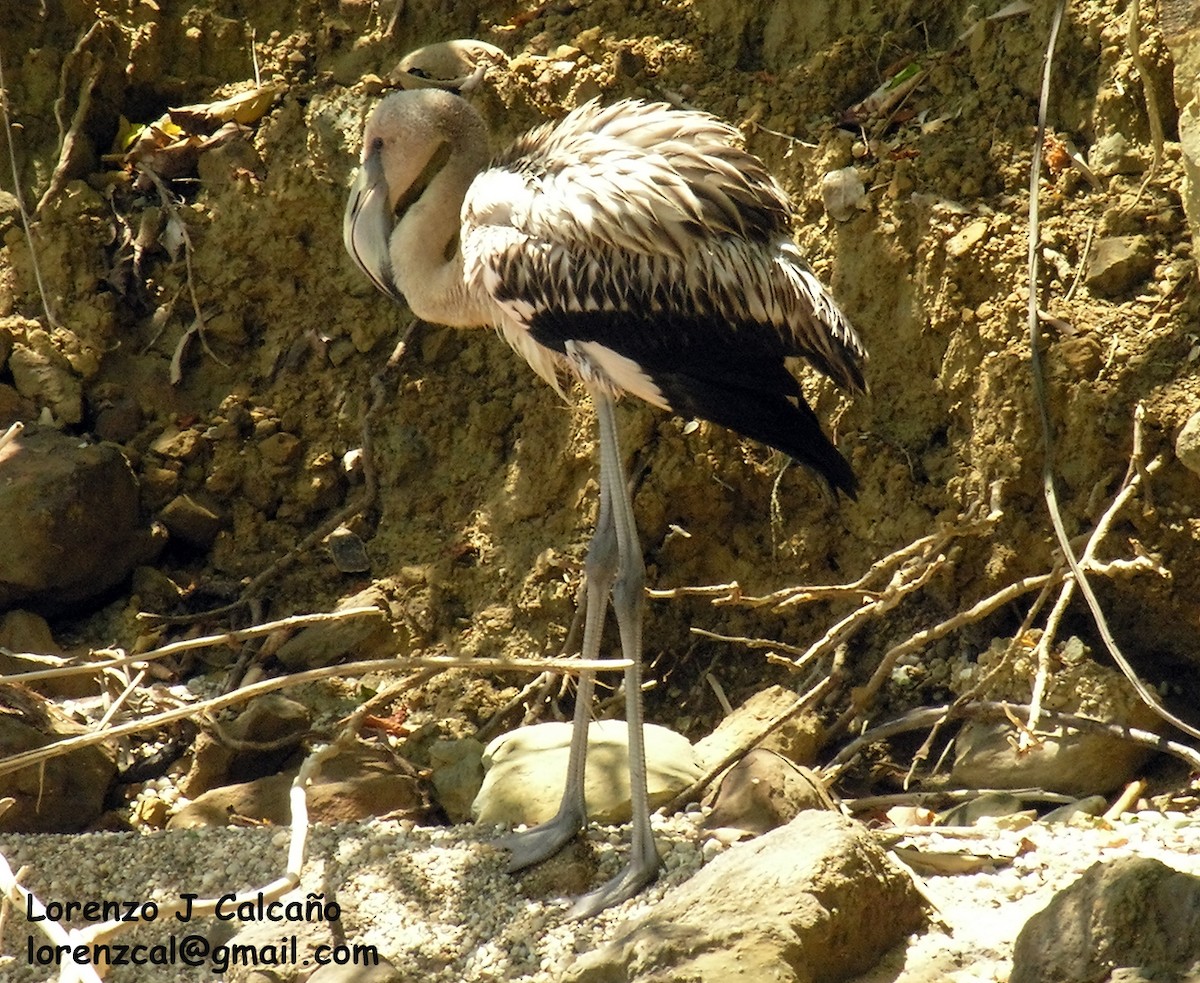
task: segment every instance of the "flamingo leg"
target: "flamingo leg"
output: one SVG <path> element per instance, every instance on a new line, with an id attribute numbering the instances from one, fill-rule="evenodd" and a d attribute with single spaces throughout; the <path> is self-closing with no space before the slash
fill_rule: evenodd
<path id="1" fill-rule="evenodd" d="M 585 772 L 592 698 L 594 690 L 594 673 L 582 672 L 579 677 L 569 753 L 566 784 L 558 812 L 553 818 L 526 831 L 512 834 L 499 840 L 499 845 L 511 851 L 506 871 L 513 873 L 540 862 L 555 854 L 586 825 Z M 581 657 L 590 660 L 598 658 L 608 600 L 617 571 L 618 544 L 608 488 L 602 480 L 597 524 L 585 562 L 585 617 Z"/>
<path id="2" fill-rule="evenodd" d="M 592 389 L 599 426 L 601 458 L 600 477 L 602 501 L 608 497 L 616 544 L 615 578 L 611 582 L 611 600 L 618 626 L 623 656 L 631 663 L 624 676 L 629 752 L 629 769 L 632 805 L 632 832 L 630 856 L 623 870 L 602 886 L 578 899 L 570 912 L 572 918 L 585 918 L 631 897 L 656 877 L 661 862 L 654 843 L 651 829 L 644 744 L 641 669 L 645 568 L 636 528 L 628 484 L 619 449 L 613 399 L 605 393 Z"/>
<path id="3" fill-rule="evenodd" d="M 584 659 L 598 659 L 604 618 L 610 598 L 617 621 L 623 655 L 631 664 L 624 677 L 629 745 L 629 764 L 632 804 L 632 840 L 629 861 L 619 874 L 607 883 L 578 899 L 569 914 L 574 918 L 585 918 L 633 896 L 656 876 L 661 863 L 651 831 L 644 744 L 641 663 L 645 571 L 626 478 L 619 449 L 613 400 L 607 394 L 593 390 L 600 437 L 600 507 L 597 525 L 585 562 L 586 608 L 582 654 Z M 584 784 L 591 697 L 595 680 L 590 672 L 580 675 L 565 791 L 558 812 L 550 821 L 500 841 L 512 854 L 507 870 L 514 872 L 541 861 L 559 851 L 586 823 Z"/>

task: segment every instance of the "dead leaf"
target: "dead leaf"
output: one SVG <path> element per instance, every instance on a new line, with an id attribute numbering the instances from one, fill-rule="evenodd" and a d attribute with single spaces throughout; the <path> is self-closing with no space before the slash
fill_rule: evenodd
<path id="1" fill-rule="evenodd" d="M 895 847 L 892 851 L 900 860 L 917 872 L 924 875 L 968 874 L 981 872 L 1008 865 L 1013 860 L 1012 856 L 933 851 L 928 851 L 907 847 Z"/>
<path id="2" fill-rule="evenodd" d="M 191 105 L 168 109 L 168 115 L 174 122 L 194 132 L 211 132 L 223 124 L 232 122 L 241 125 L 249 125 L 259 120 L 273 104 L 281 90 L 272 85 L 258 87 L 212 103 Z"/>
<path id="3" fill-rule="evenodd" d="M 904 805 L 889 808 L 885 814 L 887 819 L 895 826 L 918 826 L 923 827 L 934 826 L 936 819 L 936 813 L 932 810 L 920 806 Z"/>
<path id="4" fill-rule="evenodd" d="M 135 170 L 151 171 L 164 181 L 194 174 L 200 154 L 219 146 L 241 133 L 246 126 L 259 120 L 273 104 L 281 90 L 274 86 L 261 86 L 217 102 L 174 108 L 151 124 L 135 125 L 122 117 L 115 143 L 115 152 L 105 157 Z"/>

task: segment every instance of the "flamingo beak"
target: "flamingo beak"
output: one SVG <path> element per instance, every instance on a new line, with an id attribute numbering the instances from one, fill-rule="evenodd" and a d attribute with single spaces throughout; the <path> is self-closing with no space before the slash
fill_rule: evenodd
<path id="1" fill-rule="evenodd" d="M 389 190 L 378 151 L 367 149 L 353 183 L 343 220 L 343 242 L 348 253 L 365 275 L 385 294 L 399 301 L 404 299 L 395 285 L 389 246 L 392 223 L 389 207 Z"/>

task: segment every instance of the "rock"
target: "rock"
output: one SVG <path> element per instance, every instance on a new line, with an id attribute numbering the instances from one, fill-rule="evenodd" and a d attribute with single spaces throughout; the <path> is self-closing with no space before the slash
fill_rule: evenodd
<path id="1" fill-rule="evenodd" d="M 279 466 L 289 464 L 295 460 L 301 451 L 301 440 L 294 435 L 286 432 L 277 432 L 259 441 L 258 448 L 264 460 L 272 465 Z"/>
<path id="2" fill-rule="evenodd" d="M 436 740 L 430 744 L 428 752 L 436 798 L 452 823 L 470 822 L 472 804 L 482 785 L 484 772 L 482 761 L 485 748 L 482 743 L 472 737 L 458 740 Z"/>
<path id="3" fill-rule="evenodd" d="M 173 426 L 168 428 L 151 442 L 150 450 L 163 457 L 186 463 L 193 461 L 198 457 L 204 448 L 205 442 L 202 434 L 194 428 L 179 429 Z"/>
<path id="4" fill-rule="evenodd" d="M 1176 455 L 1180 462 L 1195 474 L 1200 475 L 1200 410 L 1187 420 L 1176 439 L 1175 444 Z"/>
<path id="5" fill-rule="evenodd" d="M 813 772 L 789 761 L 777 753 L 760 748 L 754 748 L 725 774 L 715 795 L 711 811 L 703 824 L 710 829 L 727 828 L 738 829 L 755 834 L 762 834 L 787 823 L 802 811 L 808 809 L 835 809 L 834 803 L 823 785 Z"/>
<path id="6" fill-rule="evenodd" d="M 193 495 L 183 494 L 174 497 L 160 512 L 158 517 L 174 539 L 205 552 L 211 547 L 217 535 L 226 524 L 225 518 L 216 507 Z"/>
<path id="7" fill-rule="evenodd" d="M 956 739 L 951 781 L 966 788 L 1016 789 L 1034 787 L 1075 796 L 1110 792 L 1132 779 L 1151 751 L 1105 734 L 1039 726 L 1039 742 L 1019 752 L 1012 744 L 1013 728 L 1004 721 L 973 721 L 964 725 Z M 1161 725 L 1155 714 L 1143 704 L 1135 689 L 1119 671 L 1101 665 L 1091 659 L 1087 646 L 1076 636 L 1056 644 L 1042 700 L 1045 709 L 1152 730 Z M 980 678 L 988 678 L 988 698 L 1028 705 L 1032 695 L 1032 682 L 1037 673 L 1036 652 L 1029 645 L 1011 649 L 1008 639 L 994 639 L 988 649 L 981 653 L 972 671 L 956 682 L 956 686 L 971 687 Z M 1028 633 L 1030 644 L 1038 639 L 1040 631 Z"/>
<path id="8" fill-rule="evenodd" d="M 311 711 L 304 704 L 277 693 L 256 697 L 223 731 L 238 743 L 292 747 L 297 746 L 311 725 Z M 261 750 L 250 748 L 249 753 L 261 756 Z"/>
<path id="9" fill-rule="evenodd" d="M 533 825 L 554 817 L 565 785 L 571 724 L 546 723 L 516 729 L 493 740 L 483 753 L 484 781 L 470 811 L 480 824 Z M 628 822 L 631 810 L 627 765 L 628 751 L 626 722 L 610 720 L 590 724 L 585 793 L 589 818 L 600 823 Z M 688 739 L 664 727 L 650 724 L 645 727 L 647 763 L 651 809 L 655 808 L 701 777 L 703 770 Z"/>
<path id="10" fill-rule="evenodd" d="M 17 392 L 37 405 L 49 408 L 57 423 L 72 425 L 80 422 L 83 414 L 82 384 L 65 356 L 58 350 L 49 334 L 42 329 L 35 327 L 25 332 L 25 340 L 15 340 L 9 360 L 9 366 Z"/>
<path id="11" fill-rule="evenodd" d="M 938 816 L 938 826 L 965 827 L 974 826 L 984 819 L 995 819 L 1014 815 L 1024 810 L 1024 802 L 1017 796 L 1004 792 L 987 792 L 947 809 Z"/>
<path id="12" fill-rule="evenodd" d="M 0 608 L 20 605 L 42 613 L 64 612 L 98 598 L 126 579 L 134 567 L 155 558 L 163 545 L 163 534 L 140 517 L 138 482 L 125 458 L 115 446 L 89 444 L 51 429 L 31 426 L 17 439 L 0 448 L 0 516 L 4 516 L 4 540 L 0 548 Z"/>
<path id="13" fill-rule="evenodd" d="M 359 743 L 324 762 L 307 791 L 309 821 L 327 823 L 352 822 L 372 816 L 386 816 L 428 823 L 434 820 L 433 812 L 413 769 L 386 749 Z M 290 788 L 299 768 L 247 782 L 215 788 L 201 795 L 178 811 L 167 824 L 169 829 L 228 825 L 231 819 L 242 817 L 283 825 L 291 823 Z"/>
<path id="14" fill-rule="evenodd" d="M 946 247 L 947 254 L 954 258 L 958 258 L 966 254 L 977 245 L 986 239 L 990 231 L 990 224 L 988 220 L 983 218 L 974 220 L 948 240 Z"/>
<path id="15" fill-rule="evenodd" d="M 13 797 L 15 803 L 0 815 L 0 831 L 34 833 L 80 832 L 101 814 L 108 788 L 116 774 L 116 751 L 104 743 L 81 748 L 0 776 L 0 798 Z M 0 747 L 6 757 L 88 732 L 89 728 L 74 722 L 44 698 L 21 686 L 0 684 Z"/>
<path id="16" fill-rule="evenodd" d="M 1082 334 L 1059 341 L 1053 349 L 1057 364 L 1054 368 L 1060 368 L 1065 381 L 1072 381 L 1080 379 L 1095 379 L 1104 366 L 1105 352 L 1101 342 L 1091 334 Z"/>
<path id="17" fill-rule="evenodd" d="M 140 430 L 143 422 L 143 414 L 137 403 L 131 399 L 121 399 L 98 410 L 92 430 L 101 440 L 124 443 L 132 440 Z"/>
<path id="18" fill-rule="evenodd" d="M 0 619 L 0 649 L 6 649 L 14 653 L 35 653 L 62 656 L 63 652 L 54 639 L 49 626 L 45 619 L 38 615 L 20 610 L 6 612 Z"/>
<path id="19" fill-rule="evenodd" d="M 141 566 L 134 569 L 131 581 L 132 600 L 139 611 L 166 611 L 172 609 L 184 599 L 184 590 L 170 577 L 157 568 L 146 566 Z"/>
<path id="20" fill-rule="evenodd" d="M 1106 863 L 1096 863 L 1074 883 L 1056 895 L 1045 909 L 1029 919 L 1016 939 L 1010 983 L 1092 983 L 1113 978 L 1109 973 L 1119 967 L 1143 969 L 1147 978 L 1179 980 L 1184 973 L 1195 974 L 1200 962 L 1200 877 L 1182 873 L 1153 858 L 1126 857 Z M 1126 980 L 1140 977 L 1125 975 Z"/>
<path id="21" fill-rule="evenodd" d="M 304 705 L 278 694 L 266 694 L 255 699 L 233 720 L 217 731 L 203 731 L 198 737 L 192 755 L 192 764 L 187 775 L 180 781 L 180 791 L 193 799 L 213 788 L 234 783 L 243 783 L 275 774 L 297 750 L 311 725 L 311 713 Z"/>
<path id="22" fill-rule="evenodd" d="M 1146 165 L 1138 153 L 1134 150 L 1125 136 L 1116 130 L 1101 136 L 1089 150 L 1089 166 L 1095 174 L 1106 177 L 1121 174 L 1134 174 L 1144 172 Z"/>
<path id="23" fill-rule="evenodd" d="M 61 668 L 71 661 L 55 641 L 45 619 L 34 613 L 19 609 L 6 612 L 0 619 L 0 673 L 5 676 Z M 95 696 L 96 680 L 93 674 L 80 673 L 42 679 L 29 682 L 17 681 L 42 695 L 72 698 Z"/>
<path id="24" fill-rule="evenodd" d="M 364 573 L 370 571 L 370 561 L 364 541 L 354 532 L 343 524 L 329 534 L 327 542 L 335 567 L 342 573 Z"/>
<path id="25" fill-rule="evenodd" d="M 865 187 L 857 169 L 852 166 L 825 173 L 821 183 L 821 195 L 827 213 L 838 222 L 848 221 L 858 210 L 866 207 L 866 196 Z"/>
<path id="26" fill-rule="evenodd" d="M 1095 242 L 1087 267 L 1085 282 L 1092 291 L 1106 297 L 1113 297 L 1126 293 L 1149 276 L 1154 270 L 1154 256 L 1148 239 L 1144 236 L 1113 236 L 1101 238 Z"/>
<path id="27" fill-rule="evenodd" d="M 717 983 L 732 980 L 811 982 L 845 980 L 872 967 L 883 953 L 917 928 L 923 921 L 922 902 L 909 876 L 890 860 L 862 826 L 833 812 L 804 812 L 792 822 L 757 839 L 734 846 L 669 894 L 649 913 L 616 940 L 580 958 L 565 977 L 575 983 L 673 983 L 684 980 Z"/>
<path id="28" fill-rule="evenodd" d="M 147 465 L 144 460 L 140 472 L 143 499 L 151 509 L 164 506 L 177 492 L 180 482 L 179 472 L 170 468 L 163 468 L 152 465 Z"/>
<path id="29" fill-rule="evenodd" d="M 350 653 L 357 661 L 394 655 L 398 648 L 395 634 L 388 619 L 389 605 L 382 591 L 372 586 L 339 601 L 334 611 L 374 606 L 380 609 L 378 615 L 361 615 L 305 627 L 281 646 L 275 657 L 289 669 L 316 668 L 329 665 Z"/>
<path id="30" fill-rule="evenodd" d="M 1069 822 L 1077 816 L 1102 816 L 1108 808 L 1108 800 L 1102 795 L 1092 795 L 1067 803 L 1052 810 L 1041 817 L 1039 821 L 1047 825 Z"/>
<path id="31" fill-rule="evenodd" d="M 695 750 L 707 769 L 715 768 L 733 753 L 751 746 L 766 726 L 794 705 L 797 694 L 777 684 L 756 693 L 722 720 L 713 732 L 696 743 Z M 815 762 L 821 738 L 821 724 L 814 714 L 806 713 L 792 718 L 777 728 L 757 746 L 776 751 L 789 760 L 799 764 L 811 764 Z"/>
<path id="32" fill-rule="evenodd" d="M 973 722 L 964 725 L 956 740 L 951 780 L 960 787 L 1005 789 L 1034 788 L 1078 796 L 1110 792 L 1126 784 L 1149 755 L 1146 749 L 1106 735 L 1056 729 L 1043 736 L 1039 730 L 1040 743 L 1020 753 L 1011 745 L 1012 727 L 1005 722 Z"/>

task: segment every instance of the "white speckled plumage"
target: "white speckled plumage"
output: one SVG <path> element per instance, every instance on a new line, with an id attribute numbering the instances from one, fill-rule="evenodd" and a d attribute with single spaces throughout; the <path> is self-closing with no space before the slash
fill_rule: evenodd
<path id="1" fill-rule="evenodd" d="M 864 349 L 855 331 L 794 246 L 791 209 L 786 195 L 758 158 L 744 150 L 737 130 L 710 115 L 634 100 L 583 104 L 560 121 L 529 131 L 488 162 L 485 125 L 467 102 L 447 92 L 427 90 L 395 94 L 382 101 L 367 126 L 363 163 L 345 222 L 347 249 L 383 291 L 404 297 L 414 312 L 429 321 L 459 326 L 492 325 L 558 391 L 580 362 L 567 357 L 566 341 L 587 342 L 593 381 L 682 414 L 704 416 L 779 448 L 822 472 L 834 487 L 852 493 L 852 476 L 809 413 L 783 359 L 802 355 L 846 389 L 862 390 Z M 707 406 L 747 395 L 756 397 L 757 430 L 740 417 L 721 419 Z"/>
<path id="2" fill-rule="evenodd" d="M 855 482 L 849 466 L 823 432 L 785 359 L 801 355 L 845 389 L 862 390 L 865 351 L 853 328 L 802 258 L 792 239 L 792 211 L 786 195 L 759 159 L 746 152 L 736 129 L 706 114 L 633 100 L 584 104 L 559 121 L 534 129 L 489 159 L 485 124 L 466 100 L 438 88 L 392 94 L 381 102 L 366 124 L 362 162 L 344 217 L 345 248 L 375 285 L 425 320 L 455 326 L 493 326 L 560 395 L 567 377 L 579 378 L 594 399 L 600 430 L 600 512 L 585 568 L 587 609 L 582 655 L 597 658 L 604 614 L 611 599 L 629 669 L 625 681 L 634 803 L 631 861 L 618 878 L 577 902 L 575 915 L 588 915 L 630 896 L 655 875 L 659 864 L 650 828 L 641 733 L 640 675 L 643 563 L 617 441 L 612 402 L 624 392 L 685 416 L 703 417 L 784 451 L 816 470 L 833 488 L 854 496 Z M 567 787 L 557 818 L 513 839 L 511 870 L 537 862 L 559 849 L 585 822 L 582 779 L 592 678 L 585 672 L 580 678 Z"/>
<path id="3" fill-rule="evenodd" d="M 470 186 L 462 207 L 464 279 L 497 300 L 515 324 L 527 323 L 528 312 L 563 305 L 567 311 L 612 310 L 659 313 L 666 309 L 690 315 L 723 318 L 732 332 L 745 322 L 777 333 L 782 350 L 811 357 L 844 387 L 862 388 L 859 360 L 866 354 L 853 329 L 801 257 L 792 240 L 791 207 L 784 192 L 758 159 L 742 149 L 737 130 L 706 114 L 677 111 L 664 104 L 625 100 L 606 107 L 590 101 L 560 121 L 529 132 L 497 157 Z"/>

